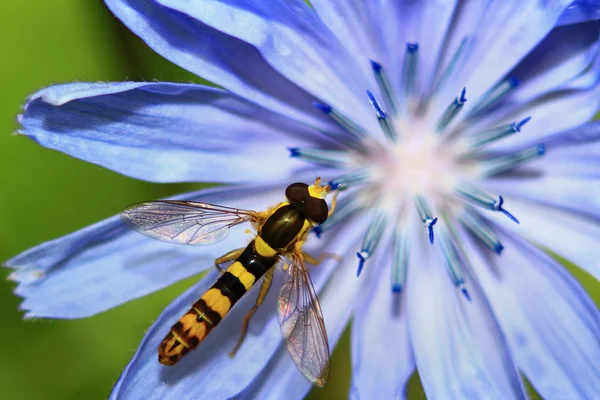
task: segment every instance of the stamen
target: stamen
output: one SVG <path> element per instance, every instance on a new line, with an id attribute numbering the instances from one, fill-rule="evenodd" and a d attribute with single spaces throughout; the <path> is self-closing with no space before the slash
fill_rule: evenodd
<path id="1" fill-rule="evenodd" d="M 456 247 L 453 243 L 451 238 L 445 230 L 441 229 L 439 233 L 439 242 L 445 261 L 448 274 L 454 286 L 458 288 L 468 301 L 472 300 L 465 286 L 463 272 Z"/>
<path id="2" fill-rule="evenodd" d="M 511 124 L 504 125 L 490 130 L 481 132 L 474 135 L 470 138 L 470 145 L 471 149 L 475 149 L 508 136 L 512 135 L 515 133 L 520 132 L 521 128 L 532 118 L 528 117 L 518 122 L 515 122 Z"/>
<path id="3" fill-rule="evenodd" d="M 504 247 L 493 230 L 486 224 L 484 220 L 479 217 L 475 211 L 467 207 L 460 216 L 460 222 L 471 232 L 476 236 L 490 249 L 500 255 Z"/>
<path id="4" fill-rule="evenodd" d="M 509 77 L 490 89 L 480 97 L 471 109 L 467 114 L 467 118 L 470 118 L 496 103 L 504 97 L 515 89 L 519 84 L 519 80 L 514 77 Z"/>
<path id="5" fill-rule="evenodd" d="M 359 276 L 367 259 L 372 255 L 376 248 L 386 227 L 387 214 L 383 212 L 378 212 L 371 222 L 364 237 L 360 252 L 356 252 L 359 259 L 359 263 L 357 273 L 357 277 Z"/>
<path id="6" fill-rule="evenodd" d="M 389 140 L 396 143 L 397 135 L 395 131 L 392 124 L 390 124 L 388 119 L 386 115 L 380 107 L 372 93 L 368 90 L 366 91 L 371 103 L 375 109 L 378 121 L 381 128 L 384 133 Z"/>
<path id="7" fill-rule="evenodd" d="M 441 134 L 463 107 L 467 99 L 465 98 L 466 92 L 466 88 L 463 89 L 461 93 L 446 109 L 442 115 L 437 122 L 435 130 L 439 134 Z"/>
<path id="8" fill-rule="evenodd" d="M 466 46 L 470 41 L 471 37 L 464 37 L 459 46 L 453 55 L 448 65 L 440 77 L 435 86 L 432 92 L 433 94 L 437 94 L 441 89 L 445 87 L 449 79 L 454 73 L 459 59 L 463 54 L 467 46 Z"/>
<path id="9" fill-rule="evenodd" d="M 434 242 L 434 236 L 433 227 L 437 222 L 438 218 L 433 218 L 429 207 L 426 202 L 424 198 L 418 195 L 415 199 L 415 204 L 420 217 L 422 221 L 427 229 L 430 243 L 433 244 Z"/>
<path id="10" fill-rule="evenodd" d="M 500 212 L 519 225 L 519 221 L 514 216 L 504 209 L 502 207 L 504 201 L 501 195 L 497 200 L 490 195 L 474 186 L 463 184 L 456 187 L 455 191 L 462 197 L 470 201 L 479 206 L 493 211 Z"/>
<path id="11" fill-rule="evenodd" d="M 524 149 L 524 150 L 507 155 L 493 158 L 482 162 L 482 177 L 490 177 L 510 170 L 537 159 L 541 157 L 545 154 L 545 144 L 538 144 L 538 145 Z"/>
<path id="12" fill-rule="evenodd" d="M 356 124 L 348 118 L 332 108 L 332 107 L 326 104 L 315 102 L 314 105 L 316 107 L 328 116 L 337 124 L 355 139 L 360 141 L 367 135 L 363 128 Z"/>
<path id="13" fill-rule="evenodd" d="M 369 176 L 368 170 L 366 168 L 360 169 L 349 172 L 331 180 L 328 183 L 332 190 L 336 190 L 341 188 L 345 188 L 350 185 L 354 185 L 363 183 Z"/>
<path id="14" fill-rule="evenodd" d="M 406 281 L 408 262 L 408 242 L 407 235 L 399 229 L 395 231 L 394 240 L 394 255 L 392 267 L 392 293 L 400 293 L 404 288 Z"/>
<path id="15" fill-rule="evenodd" d="M 386 105 L 386 109 L 393 114 L 397 114 L 397 107 L 392 87 L 385 71 L 380 64 L 372 60 L 370 61 L 374 76 L 382 94 L 384 101 Z"/>
<path id="16" fill-rule="evenodd" d="M 319 239 L 324 232 L 328 231 L 340 222 L 346 220 L 350 217 L 361 208 L 359 202 L 356 201 L 354 196 L 346 196 L 345 198 L 338 202 L 335 212 L 327 219 L 325 223 L 314 228 L 312 230 Z"/>
<path id="17" fill-rule="evenodd" d="M 402 74 L 402 86 L 404 90 L 404 94 L 407 99 L 413 96 L 415 92 L 416 82 L 417 67 L 418 61 L 418 44 L 407 43 L 403 65 Z"/>
<path id="18" fill-rule="evenodd" d="M 336 168 L 344 168 L 348 163 L 348 153 L 344 151 L 326 150 L 315 148 L 287 148 L 290 152 L 290 157 L 300 159 L 318 165 Z"/>

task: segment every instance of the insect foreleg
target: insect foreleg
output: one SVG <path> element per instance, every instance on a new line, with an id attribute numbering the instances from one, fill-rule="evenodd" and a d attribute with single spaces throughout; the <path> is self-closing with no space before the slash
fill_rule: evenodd
<path id="1" fill-rule="evenodd" d="M 234 357 L 237 352 L 241 346 L 248 330 L 249 322 L 252 317 L 263 302 L 270 289 L 272 282 L 275 268 L 271 268 L 271 269 L 267 271 L 265 275 L 259 291 L 257 299 L 254 305 L 245 317 L 244 320 L 241 334 L 233 350 L 229 353 L 230 357 Z"/>
<path id="2" fill-rule="evenodd" d="M 334 195 L 333 196 L 331 203 L 331 206 L 328 213 L 328 219 L 333 214 L 336 208 L 337 202 L 337 198 L 340 192 L 341 191 L 336 191 Z"/>
<path id="3" fill-rule="evenodd" d="M 215 260 L 215 266 L 219 271 L 221 274 L 225 271 L 219 266 L 227 262 L 236 260 L 243 252 L 246 248 L 240 248 L 238 249 L 232 250 L 220 257 Z"/>

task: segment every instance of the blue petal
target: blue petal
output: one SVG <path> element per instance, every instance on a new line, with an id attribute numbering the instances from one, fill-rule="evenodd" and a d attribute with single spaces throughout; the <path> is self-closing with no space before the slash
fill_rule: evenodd
<path id="1" fill-rule="evenodd" d="M 51 87 L 34 94 L 29 100 L 19 120 L 23 127 L 21 133 L 48 147 L 136 178 L 159 182 L 198 181 L 244 181 L 271 180 L 291 175 L 298 163 L 289 157 L 287 146 L 301 146 L 318 139 L 309 129 L 296 122 L 264 109 L 221 89 L 194 85 L 162 83 L 125 83 L 99 84 L 76 83 Z"/>
<path id="2" fill-rule="evenodd" d="M 547 37 L 528 54 L 509 75 L 518 78 L 521 83 L 516 91 L 510 96 L 510 100 L 520 102 L 524 104 L 529 100 L 553 90 L 558 90 L 582 73 L 585 69 L 590 67 L 597 57 L 599 46 L 600 21 L 591 22 L 554 28 Z"/>
<path id="3" fill-rule="evenodd" d="M 588 143 L 600 142 L 600 121 L 592 121 L 564 131 L 553 134 L 544 139 L 544 143 L 550 154 L 557 153 L 559 154 L 567 148 L 571 147 L 586 148 Z M 554 149 L 560 150 L 555 152 Z"/>
<path id="4" fill-rule="evenodd" d="M 108 7 L 126 26 L 139 36 L 153 49 L 162 56 L 180 66 L 212 82 L 216 83 L 253 102 L 292 118 L 323 128 L 332 127 L 330 120 L 312 105 L 316 99 L 301 88 L 292 83 L 269 65 L 254 47 L 240 40 L 220 32 L 186 15 L 162 6 L 153 1 L 141 0 L 104 0 Z"/>
<path id="5" fill-rule="evenodd" d="M 387 11 L 383 1 L 379 0 L 364 2 L 356 2 L 344 0 L 314 0 L 310 2 L 320 18 L 341 42 L 367 76 L 373 74 L 368 60 L 374 60 L 387 67 L 389 66 L 388 59 L 388 53 L 384 47 L 384 39 L 382 34 L 383 13 Z"/>
<path id="6" fill-rule="evenodd" d="M 600 178 L 600 141 L 583 146 L 565 148 L 555 151 L 546 147 L 547 155 L 542 158 L 535 161 L 526 171 L 532 171 L 535 173 L 542 173 L 548 177 L 568 178 L 573 177 L 577 179 L 596 179 Z M 586 192 L 591 188 L 595 188 L 595 183 L 591 181 L 586 183 L 578 188 L 578 192 Z"/>
<path id="7" fill-rule="evenodd" d="M 227 34 L 242 40 L 254 46 L 271 66 L 288 79 L 346 115 L 351 115 L 354 120 L 365 127 L 372 127 L 376 133 L 377 124 L 366 102 L 364 90 L 369 87 L 367 77 L 357 66 L 357 61 L 348 54 L 340 42 L 303 0 L 292 0 L 284 2 L 266 2 L 262 0 L 250 0 L 243 2 L 231 0 L 216 0 L 199 2 L 194 0 L 157 0 L 157 2 Z M 364 64 L 369 65 L 365 56 Z"/>
<path id="8" fill-rule="evenodd" d="M 487 252 L 473 251 L 473 266 L 506 335 L 509 346 L 517 364 L 543 398 L 570 399 L 596 398 L 600 390 L 600 368 L 598 362 L 600 358 L 600 312 L 580 285 L 555 261 L 543 252 L 517 237 L 499 234 L 505 249 L 501 257 L 489 256 Z"/>
<path id="9" fill-rule="evenodd" d="M 600 243 L 600 225 L 592 219 L 557 208 L 507 195 L 503 196 L 506 206 L 510 205 L 510 211 L 520 219 L 520 225 L 514 224 L 496 213 L 486 213 L 485 216 L 499 225 L 511 232 L 521 236 L 552 251 L 569 260 L 598 279 L 600 279 L 600 260 L 598 256 L 598 247 Z"/>
<path id="10" fill-rule="evenodd" d="M 338 341 L 347 325 L 350 318 L 361 299 L 361 293 L 366 279 L 373 278 L 373 272 L 376 268 L 365 270 L 360 279 L 356 279 L 356 259 L 355 252 L 348 250 L 358 247 L 368 224 L 367 219 L 361 218 L 348 224 L 348 228 L 342 232 L 336 231 L 336 236 L 341 236 L 341 240 L 346 246 L 346 252 L 337 254 L 344 255 L 344 259 L 330 276 L 328 283 L 319 295 L 320 302 L 323 313 L 330 346 L 331 350 Z M 235 399 L 262 399 L 277 400 L 285 398 L 291 400 L 304 398 L 312 386 L 300 373 L 295 366 L 285 348 L 280 348 L 266 367 L 257 378 L 254 383 L 243 392 Z M 313 279 L 316 289 L 322 288 L 323 282 Z M 312 271 L 316 271 L 322 267 L 317 267 Z M 331 368 L 337 368 L 333 364 Z"/>
<path id="11" fill-rule="evenodd" d="M 430 246 L 423 236 L 411 236 L 411 253 L 407 282 L 407 312 L 409 332 L 416 362 L 425 393 L 429 399 L 472 399 L 495 398 L 501 399 L 526 398 L 521 382 L 510 356 L 503 336 L 485 297 L 476 280 L 466 271 L 466 284 L 472 300 L 467 300 L 457 288 L 452 284 L 445 271 L 437 249 Z"/>
<path id="12" fill-rule="evenodd" d="M 377 268 L 376 284 L 371 290 L 370 296 L 365 295 L 360 298 L 362 302 L 356 311 L 357 318 L 352 322 L 352 347 L 353 375 L 350 397 L 354 399 L 394 399 L 403 397 L 406 385 L 415 368 L 415 364 L 409 340 L 406 313 L 406 293 L 393 293 L 390 282 L 393 250 L 388 248 L 381 260 L 372 266 Z"/>
<path id="13" fill-rule="evenodd" d="M 506 1 L 489 2 L 477 1 L 466 4 L 453 23 L 447 54 L 451 55 L 459 45 L 460 41 L 466 37 L 472 37 L 472 45 L 458 73 L 446 89 L 440 92 L 433 109 L 433 115 L 440 115 L 447 103 L 464 87 L 470 92 L 471 105 L 476 104 L 478 98 L 502 79 L 552 30 L 558 18 L 571 2 L 570 0 L 551 0 L 535 3 L 531 2 L 524 6 L 521 0 L 504 0 Z"/>
<path id="14" fill-rule="evenodd" d="M 148 398 L 189 398 L 226 399 L 236 395 L 246 388 L 256 388 L 261 371 L 279 348 L 281 352 L 281 358 L 293 366 L 293 376 L 298 380 L 298 385 L 309 389 L 310 385 L 294 366 L 289 355 L 281 346 L 281 334 L 275 311 L 275 303 L 278 289 L 281 285 L 281 278 L 277 273 L 272 289 L 264 303 L 254 317 L 244 343 L 234 358 L 228 356 L 239 335 L 243 317 L 255 301 L 255 295 L 245 296 L 216 329 L 199 347 L 188 355 L 174 367 L 164 367 L 157 362 L 156 349 L 172 325 L 216 278 L 213 274 L 172 303 L 158 318 L 143 340 L 137 352 L 122 374 L 112 394 L 112 399 L 129 398 L 135 399 Z M 350 308 L 345 306 L 350 299 L 354 299 L 358 284 L 354 283 L 341 296 L 338 288 L 321 296 L 321 302 L 331 339 L 339 337 L 350 315 Z M 354 243 L 349 241 L 345 231 L 335 236 L 331 235 L 306 248 L 312 254 L 318 254 L 322 251 L 332 251 L 337 254 L 353 254 L 347 250 Z M 338 268 L 336 262 L 328 261 L 310 271 L 316 290 L 320 291 L 330 279 L 337 282 L 342 271 L 348 272 L 356 280 L 351 268 Z M 292 388 L 287 386 L 286 394 L 293 394 Z M 277 381 L 284 381 L 285 377 L 278 376 Z"/>
<path id="15" fill-rule="evenodd" d="M 597 177 L 559 176 L 543 176 L 529 179 L 516 177 L 512 178 L 492 179 L 485 182 L 484 186 L 494 193 L 499 193 L 503 195 L 510 195 L 560 208 L 585 216 L 590 216 L 600 222 L 600 184 L 597 179 L 600 175 L 600 152 L 594 162 L 589 162 L 591 171 L 595 166 Z"/>
<path id="16" fill-rule="evenodd" d="M 19 282 L 15 293 L 24 298 L 21 308 L 27 310 L 26 317 L 79 318 L 89 316 L 161 289 L 177 281 L 214 267 L 214 259 L 245 242 L 244 227 L 234 228 L 229 237 L 221 243 L 206 247 L 182 246 L 159 242 L 127 229 L 122 223 L 119 217 L 115 216 L 78 231 L 30 249 L 6 262 L 6 266 L 15 269 L 9 277 Z M 251 209 L 264 209 L 282 197 L 282 187 L 255 187 L 233 187 L 208 189 L 178 196 L 177 199 L 198 200 Z"/>
<path id="17" fill-rule="evenodd" d="M 590 67 L 585 70 L 573 79 L 564 85 L 562 89 L 566 90 L 571 89 L 588 89 L 592 87 L 597 85 L 600 80 L 600 51 L 594 59 Z"/>
<path id="18" fill-rule="evenodd" d="M 600 19 L 600 1 L 596 0 L 574 0 L 570 6 L 563 12 L 557 23 L 559 25 L 573 24 L 587 21 Z"/>

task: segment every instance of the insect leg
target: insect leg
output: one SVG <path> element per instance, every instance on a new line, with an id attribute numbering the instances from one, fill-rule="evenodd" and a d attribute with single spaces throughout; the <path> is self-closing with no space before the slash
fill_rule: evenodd
<path id="1" fill-rule="evenodd" d="M 245 317 L 242 328 L 241 334 L 233 350 L 229 353 L 230 357 L 234 357 L 237 352 L 241 346 L 248 330 L 249 322 L 252 317 L 263 302 L 271 286 L 274 272 L 275 268 L 272 268 L 266 272 L 265 276 L 259 291 L 257 299 L 254 305 Z"/>
<path id="2" fill-rule="evenodd" d="M 220 257 L 215 260 L 215 266 L 219 271 L 221 274 L 225 271 L 220 267 L 220 265 L 225 263 L 229 261 L 233 261 L 237 259 L 243 252 L 246 248 L 240 248 L 238 249 L 232 250 Z"/>
<path id="3" fill-rule="evenodd" d="M 307 253 L 303 251 L 302 252 L 302 256 L 305 261 L 310 264 L 314 265 L 318 265 L 326 259 L 331 258 L 329 259 L 334 259 L 338 261 L 341 261 L 342 257 L 334 253 L 325 252 L 321 254 L 318 258 L 316 258 Z"/>
<path id="4" fill-rule="evenodd" d="M 334 193 L 331 203 L 331 206 L 329 211 L 328 214 L 328 219 L 333 214 L 336 208 L 337 202 L 337 198 L 340 192 L 339 190 Z"/>

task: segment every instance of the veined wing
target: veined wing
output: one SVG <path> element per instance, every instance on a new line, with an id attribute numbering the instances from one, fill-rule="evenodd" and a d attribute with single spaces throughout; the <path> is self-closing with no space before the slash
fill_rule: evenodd
<path id="1" fill-rule="evenodd" d="M 199 202 L 183 201 L 174 201 L 164 200 L 138 203 L 128 207 L 121 212 L 121 218 L 126 225 L 134 230 L 152 238 L 171 243 L 195 245 L 204 245 L 218 242 L 226 238 L 231 227 L 250 220 L 258 216 L 254 211 L 239 209 Z"/>
<path id="2" fill-rule="evenodd" d="M 319 303 L 309 275 L 302 260 L 296 260 L 287 271 L 288 276 L 278 295 L 278 312 L 282 335 L 286 343 L 287 349 L 300 372 L 313 384 L 319 386 L 324 386 L 329 377 L 330 367 L 330 354 L 325 326 Z"/>

